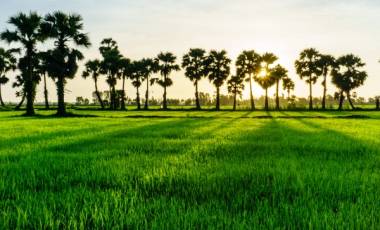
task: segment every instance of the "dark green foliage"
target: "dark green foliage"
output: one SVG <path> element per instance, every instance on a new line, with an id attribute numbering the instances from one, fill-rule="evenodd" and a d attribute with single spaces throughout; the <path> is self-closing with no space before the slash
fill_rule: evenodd
<path id="1" fill-rule="evenodd" d="M 228 92 L 233 94 L 234 96 L 233 110 L 236 110 L 237 96 L 241 97 L 242 95 L 242 93 L 245 87 L 244 86 L 245 75 L 243 71 L 242 73 L 239 68 L 238 70 L 237 68 L 236 75 L 232 76 L 231 77 L 227 82 Z"/>

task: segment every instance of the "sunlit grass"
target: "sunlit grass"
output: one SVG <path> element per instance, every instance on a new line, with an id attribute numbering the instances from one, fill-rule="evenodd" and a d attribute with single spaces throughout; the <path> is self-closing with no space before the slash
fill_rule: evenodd
<path id="1" fill-rule="evenodd" d="M 265 116 L 267 112 L 161 112 L 108 112 L 76 111 L 76 113 L 95 114 L 101 117 L 71 118 L 60 119 L 48 117 L 29 118 L 17 116 L 19 112 L 0 112 L 0 173 L 0 229 L 17 228 L 161 228 L 168 229 L 201 228 L 305 228 L 349 228 L 372 229 L 379 225 L 380 201 L 378 193 L 380 189 L 380 128 L 377 112 L 364 112 L 370 119 L 351 119 L 333 118 L 340 115 L 333 112 L 321 113 L 328 119 L 289 119 L 284 116 L 305 116 L 304 112 L 269 112 L 276 118 L 256 119 L 245 119 L 244 117 Z M 129 118 L 124 116 L 136 116 L 143 114 L 158 118 Z M 46 116 L 54 112 L 40 112 Z M 308 115 L 316 116 L 317 112 Z"/>

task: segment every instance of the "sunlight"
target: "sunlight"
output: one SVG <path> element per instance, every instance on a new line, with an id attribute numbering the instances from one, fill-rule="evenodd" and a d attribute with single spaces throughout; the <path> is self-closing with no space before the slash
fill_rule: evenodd
<path id="1" fill-rule="evenodd" d="M 264 68 L 260 70 L 259 75 L 259 76 L 263 78 L 267 76 L 267 72 L 266 69 L 264 69 Z"/>

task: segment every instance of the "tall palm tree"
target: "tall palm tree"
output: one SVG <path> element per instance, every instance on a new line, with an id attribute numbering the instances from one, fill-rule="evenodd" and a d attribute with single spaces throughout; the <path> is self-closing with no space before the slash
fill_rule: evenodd
<path id="1" fill-rule="evenodd" d="M 241 72 L 238 68 L 236 71 L 236 75 L 232 76 L 228 81 L 227 84 L 228 88 L 228 92 L 233 94 L 234 98 L 233 107 L 234 112 L 236 109 L 237 96 L 239 95 L 241 98 L 244 88 L 244 84 L 245 76 L 244 72 Z"/>
<path id="2" fill-rule="evenodd" d="M 139 89 L 141 86 L 144 79 L 145 63 L 142 61 L 133 61 L 131 65 L 131 76 L 132 84 L 136 89 L 136 99 L 137 109 L 139 110 L 141 109 L 140 96 Z"/>
<path id="3" fill-rule="evenodd" d="M 67 79 L 73 79 L 78 69 L 78 60 L 83 60 L 83 55 L 79 50 L 69 47 L 70 43 L 72 43 L 77 46 L 88 48 L 90 44 L 87 34 L 83 33 L 83 20 L 81 16 L 77 14 L 66 14 L 60 11 L 57 11 L 46 15 L 44 21 L 41 26 L 43 32 L 48 35 L 49 38 L 53 39 L 55 48 L 48 52 L 47 69 L 50 77 L 52 77 L 56 84 L 57 90 L 58 102 L 57 115 L 62 116 L 66 115 L 66 109 L 64 100 L 65 86 Z"/>
<path id="4" fill-rule="evenodd" d="M 239 70 L 241 72 L 245 75 L 247 75 L 246 81 L 248 81 L 250 86 L 250 96 L 251 110 L 255 109 L 252 86 L 252 79 L 255 78 L 260 68 L 261 60 L 261 56 L 253 50 L 249 50 L 251 51 L 243 51 L 238 57 L 236 62 L 236 66 Z"/>
<path id="5" fill-rule="evenodd" d="M 149 109 L 149 85 L 154 83 L 154 81 L 150 81 L 150 78 L 151 74 L 157 72 L 157 64 L 153 59 L 149 58 L 144 58 L 139 62 L 141 62 L 143 66 L 142 71 L 143 69 L 143 76 L 146 83 L 146 87 L 145 100 L 144 109 L 147 110 Z"/>
<path id="6" fill-rule="evenodd" d="M 318 78 L 322 73 L 322 70 L 318 64 L 319 62 L 320 56 L 319 52 L 315 49 L 314 48 L 310 48 L 302 51 L 299 56 L 299 59 L 295 61 L 295 66 L 297 74 L 299 75 L 301 79 L 306 78 L 306 81 L 309 85 L 309 109 L 312 110 L 313 108 L 312 87 L 313 84 L 315 84 Z"/>
<path id="7" fill-rule="evenodd" d="M 183 56 L 182 66 L 185 70 L 185 76 L 190 79 L 193 83 L 195 87 L 195 91 L 196 107 L 197 110 L 200 110 L 201 108 L 199 97 L 198 87 L 198 83 L 202 78 L 207 76 L 207 69 L 206 62 L 207 58 L 206 51 L 202 49 L 196 48 L 195 49 L 191 49 L 188 53 Z"/>
<path id="8" fill-rule="evenodd" d="M 40 64 L 39 62 L 38 70 L 39 74 L 43 76 L 44 92 L 45 105 L 45 109 L 49 109 L 49 102 L 48 98 L 47 81 L 46 76 L 48 73 L 48 61 L 50 57 L 49 56 L 49 52 L 39 52 Z"/>
<path id="9" fill-rule="evenodd" d="M 354 89 L 364 84 L 364 82 L 367 78 L 367 72 L 361 69 L 366 65 L 360 58 L 352 54 L 348 54 L 340 57 L 336 61 L 336 65 L 332 71 L 332 81 L 340 91 L 340 95 L 339 110 L 341 110 L 343 105 L 344 98 L 343 93 L 345 93 L 350 104 L 353 110 L 355 107 L 352 101 L 350 92 Z"/>
<path id="10" fill-rule="evenodd" d="M 261 69 L 258 75 L 256 75 L 255 80 L 265 91 L 265 110 L 269 110 L 268 89 L 270 87 L 274 85 L 276 81 L 276 80 L 272 75 L 272 70 L 271 65 L 278 60 L 278 57 L 272 53 L 264 53 L 261 57 Z"/>
<path id="11" fill-rule="evenodd" d="M 30 12 L 29 14 L 20 13 L 14 16 L 9 19 L 8 23 L 14 26 L 16 28 L 12 31 L 8 30 L 8 29 L 1 33 L 1 39 L 6 41 L 8 43 L 21 43 L 22 47 L 24 51 L 24 63 L 25 71 L 22 77 L 24 77 L 25 91 L 27 103 L 26 108 L 26 115 L 34 115 L 35 113 L 33 104 L 35 99 L 36 90 L 36 86 L 39 81 L 39 77 L 35 70 L 38 63 L 37 58 L 37 54 L 36 47 L 39 42 L 43 42 L 47 37 L 41 32 L 41 28 L 42 18 L 38 14 L 34 12 Z"/>
<path id="12" fill-rule="evenodd" d="M 319 59 L 318 64 L 321 69 L 323 78 L 322 84 L 323 88 L 322 109 L 325 110 L 326 108 L 326 103 L 327 85 L 327 75 L 332 72 L 331 71 L 333 68 L 335 64 L 335 59 L 333 56 L 329 55 L 323 55 L 321 54 Z"/>
<path id="13" fill-rule="evenodd" d="M 9 80 L 10 79 L 6 77 L 7 72 L 11 71 L 12 69 L 13 71 L 15 70 L 17 66 L 16 64 L 17 60 L 14 56 L 13 54 L 16 52 L 18 52 L 18 50 L 14 49 L 6 50 L 2 48 L 0 48 L 0 104 L 1 106 L 5 106 L 5 105 L 2 98 L 1 89 L 1 85 L 6 84 Z"/>
<path id="14" fill-rule="evenodd" d="M 119 62 L 120 64 L 120 72 L 122 80 L 122 88 L 121 92 L 122 92 L 121 98 L 122 96 L 121 103 L 121 110 L 126 110 L 125 101 L 126 101 L 125 86 L 125 80 L 131 76 L 131 61 L 127 58 L 122 57 Z"/>
<path id="15" fill-rule="evenodd" d="M 101 69 L 102 74 L 108 75 L 106 81 L 109 86 L 110 90 L 110 109 L 115 111 L 116 107 L 116 91 L 115 87 L 117 83 L 117 81 L 120 76 L 120 70 L 122 69 L 120 65 L 121 61 L 120 60 L 124 57 L 120 53 L 116 41 L 110 38 L 107 38 L 102 40 L 99 50 L 103 58 L 101 62 Z"/>
<path id="16" fill-rule="evenodd" d="M 180 70 L 180 66 L 176 64 L 175 65 L 176 60 L 176 56 L 169 52 L 164 53 L 160 52 L 155 60 L 157 63 L 157 67 L 159 72 L 162 77 L 163 78 L 159 79 L 155 78 L 154 81 L 164 88 L 163 101 L 163 109 L 166 110 L 167 108 L 167 87 L 171 86 L 173 83 L 171 79 L 169 77 L 171 73 L 171 72 Z"/>
<path id="17" fill-rule="evenodd" d="M 219 51 L 213 50 L 209 52 L 208 58 L 206 63 L 207 67 L 207 71 L 209 80 L 213 83 L 216 88 L 216 110 L 220 110 L 220 88 L 224 83 L 228 77 L 230 73 L 230 65 L 231 61 L 232 60 L 227 57 L 227 53 L 225 50 Z"/>
<path id="18" fill-rule="evenodd" d="M 94 60 L 87 61 L 87 62 L 85 65 L 85 69 L 82 74 L 82 77 L 85 79 L 91 76 L 94 81 L 95 85 L 95 94 L 100 104 L 102 109 L 104 109 L 104 104 L 97 85 L 98 79 L 100 74 L 100 70 L 101 66 L 100 67 L 100 62 L 98 59 L 94 59 Z"/>
<path id="19" fill-rule="evenodd" d="M 286 90 L 287 93 L 287 97 L 289 103 L 290 98 L 290 94 L 293 89 L 294 91 L 295 85 L 292 79 L 288 77 L 284 77 L 282 80 L 283 86 L 283 90 Z"/>
<path id="20" fill-rule="evenodd" d="M 272 76 L 275 80 L 276 84 L 276 110 L 278 110 L 280 109 L 279 92 L 279 86 L 280 80 L 281 80 L 287 77 L 287 72 L 288 72 L 285 68 L 280 65 L 276 65 L 273 69 L 272 72 Z"/>

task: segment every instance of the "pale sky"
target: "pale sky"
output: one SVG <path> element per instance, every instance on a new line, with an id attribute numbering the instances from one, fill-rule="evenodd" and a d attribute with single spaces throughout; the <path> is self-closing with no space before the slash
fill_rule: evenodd
<path id="1" fill-rule="evenodd" d="M 41 14 L 59 10 L 69 13 L 73 12 L 81 14 L 84 18 L 85 32 L 89 33 L 92 45 L 90 49 L 82 49 L 86 59 L 101 58 L 97 48 L 103 38 L 111 37 L 117 41 L 122 52 L 127 58 L 136 59 L 147 57 L 154 57 L 161 51 L 170 51 L 176 55 L 180 65 L 182 56 L 190 48 L 225 49 L 234 62 L 240 51 L 253 49 L 260 53 L 265 52 L 272 52 L 280 58 L 278 62 L 288 68 L 290 77 L 296 81 L 295 95 L 308 96 L 308 88 L 294 72 L 294 62 L 301 50 L 305 48 L 314 47 L 323 53 L 327 53 L 337 56 L 349 53 L 357 54 L 367 64 L 366 69 L 369 76 L 364 86 L 357 90 L 359 96 L 370 97 L 380 94 L 380 25 L 380 2 L 376 0 L 248 0 L 109 0 L 0 0 L 0 30 L 11 28 L 6 22 L 9 17 L 19 12 L 36 11 Z M 68 80 L 66 101 L 74 101 L 77 96 L 91 97 L 94 86 L 92 80 L 83 80 L 81 76 L 82 68 L 74 80 Z M 168 98 L 186 98 L 193 97 L 194 89 L 190 81 L 186 79 L 182 71 L 172 74 L 174 85 L 168 89 Z M 4 101 L 17 101 L 14 90 L 9 83 L 2 87 Z M 208 80 L 202 80 L 199 91 L 213 93 L 214 89 Z M 55 87 L 49 78 L 49 96 L 51 100 L 56 101 Z M 153 87 L 151 94 L 156 97 L 161 97 L 163 90 L 159 87 Z M 320 80 L 315 86 L 314 97 L 322 94 Z M 37 95 L 37 101 L 43 101 L 42 83 L 39 85 Z M 135 91 L 129 83 L 126 94 L 130 97 L 135 97 Z M 264 93 L 258 85 L 254 85 L 255 98 Z M 100 88 L 104 90 L 108 89 L 103 76 L 100 80 Z M 329 93 L 332 94 L 336 91 L 329 81 Z M 4 42 L 0 42 L 0 46 L 8 47 Z M 243 95 L 248 96 L 247 90 Z M 271 95 L 275 92 L 273 87 Z M 14 78 L 10 76 L 13 83 Z"/>

